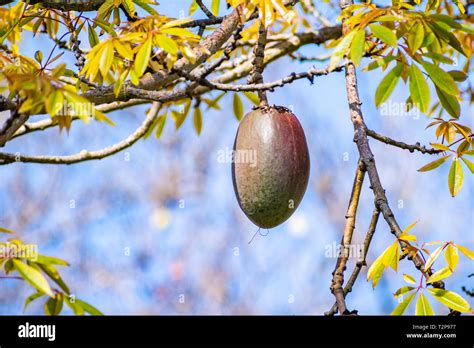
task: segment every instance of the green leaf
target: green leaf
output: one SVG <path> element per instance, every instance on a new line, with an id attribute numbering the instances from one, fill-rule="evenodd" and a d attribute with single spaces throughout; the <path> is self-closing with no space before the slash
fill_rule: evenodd
<path id="1" fill-rule="evenodd" d="M 158 12 L 149 5 L 146 1 L 147 0 L 134 0 L 135 5 L 136 4 L 147 12 L 152 15 L 158 15 Z"/>
<path id="2" fill-rule="evenodd" d="M 44 308 L 45 314 L 51 316 L 56 316 L 60 314 L 62 310 L 63 306 L 63 299 L 61 295 L 57 294 L 55 298 L 51 298 L 45 303 Z"/>
<path id="3" fill-rule="evenodd" d="M 376 24 L 371 24 L 369 26 L 371 30 L 374 35 L 385 43 L 391 46 L 396 47 L 397 47 L 397 38 L 394 32 L 390 29 L 384 26 Z"/>
<path id="4" fill-rule="evenodd" d="M 424 61 L 423 60 L 422 64 L 424 68 L 429 75 L 431 79 L 437 87 L 449 95 L 456 96 L 460 93 L 457 86 L 451 75 L 442 69 L 435 65 Z"/>
<path id="5" fill-rule="evenodd" d="M 448 176 L 448 184 L 452 197 L 456 196 L 459 192 L 462 187 L 464 177 L 462 167 L 458 158 L 454 158 Z"/>
<path id="6" fill-rule="evenodd" d="M 365 43 L 365 30 L 363 29 L 359 29 L 356 33 L 352 41 L 351 47 L 350 50 L 350 56 L 353 63 L 357 66 L 361 65 L 360 64 L 361 59 L 364 53 Z"/>
<path id="7" fill-rule="evenodd" d="M 37 255 L 35 260 L 33 260 L 37 263 L 48 265 L 56 265 L 67 266 L 71 265 L 66 261 L 55 257 L 53 257 L 42 255 Z"/>
<path id="8" fill-rule="evenodd" d="M 332 54 L 329 66 L 329 69 L 332 69 L 336 67 L 339 62 L 345 55 L 352 41 L 352 40 L 356 33 L 356 31 L 352 31 L 349 33 L 344 37 L 342 39 L 339 43 L 335 48 Z"/>
<path id="9" fill-rule="evenodd" d="M 421 46 L 423 42 L 424 38 L 424 29 L 423 25 L 419 22 L 417 22 L 414 26 L 410 32 L 407 40 L 408 42 L 409 47 L 412 53 L 415 54 Z"/>
<path id="10" fill-rule="evenodd" d="M 242 119 L 244 112 L 243 108 L 243 104 L 238 94 L 236 93 L 234 93 L 233 100 L 233 108 L 234 114 L 238 121 L 239 121 Z"/>
<path id="11" fill-rule="evenodd" d="M 255 93 L 249 92 L 243 92 L 246 97 L 255 105 L 259 105 L 259 98 Z"/>
<path id="12" fill-rule="evenodd" d="M 449 267 L 445 267 L 441 269 L 432 274 L 427 280 L 426 283 L 428 284 L 436 282 L 446 278 L 452 275 L 452 272 Z"/>
<path id="13" fill-rule="evenodd" d="M 42 271 L 43 270 L 55 283 L 59 285 L 62 290 L 68 294 L 70 293 L 70 290 L 66 283 L 65 283 L 57 270 L 53 265 L 39 264 L 38 265 Z"/>
<path id="14" fill-rule="evenodd" d="M 459 257 L 457 248 L 453 244 L 449 244 L 446 249 L 445 252 L 445 259 L 448 265 L 449 268 L 453 273 L 457 265 Z"/>
<path id="15" fill-rule="evenodd" d="M 428 300 L 425 295 L 424 295 L 421 291 L 417 300 L 415 314 L 418 316 L 430 316 L 434 315 L 434 313 L 430 304 Z"/>
<path id="16" fill-rule="evenodd" d="M 447 159 L 451 157 L 451 155 L 447 155 L 443 157 L 431 162 L 419 169 L 418 168 L 418 172 L 424 172 L 429 171 L 438 167 L 444 163 Z"/>
<path id="17" fill-rule="evenodd" d="M 443 107 L 448 113 L 450 115 L 455 118 L 459 118 L 460 114 L 460 106 L 459 102 L 456 97 L 448 94 L 444 92 L 436 86 L 435 87 L 436 91 L 440 102 Z"/>
<path id="18" fill-rule="evenodd" d="M 473 175 L 474 173 L 474 163 L 467 159 L 463 157 L 461 157 L 461 158 L 471 172 Z"/>
<path id="19" fill-rule="evenodd" d="M 467 79 L 468 75 L 462 71 L 458 70 L 450 70 L 452 71 L 448 71 L 448 72 L 454 80 L 455 81 L 459 82 L 463 82 Z"/>
<path id="20" fill-rule="evenodd" d="M 41 64 L 43 57 L 43 55 L 41 51 L 39 50 L 37 51 L 36 51 L 34 56 L 36 61 Z"/>
<path id="21" fill-rule="evenodd" d="M 45 277 L 38 271 L 34 268 L 28 265 L 17 259 L 13 259 L 12 261 L 15 268 L 19 273 L 28 283 L 41 292 L 46 294 L 50 296 L 50 297 L 54 297 L 52 290 L 47 281 Z"/>
<path id="22" fill-rule="evenodd" d="M 472 260 L 474 260 L 474 252 L 458 244 L 456 244 L 460 252 L 467 257 Z"/>
<path id="23" fill-rule="evenodd" d="M 400 288 L 394 293 L 394 297 L 396 298 L 415 289 L 415 287 L 407 286 L 405 286 Z"/>
<path id="24" fill-rule="evenodd" d="M 419 68 L 413 63 L 410 67 L 409 76 L 410 78 L 409 83 L 410 95 L 413 101 L 417 106 L 421 112 L 425 113 L 428 111 L 430 99 L 430 92 L 428 84 L 425 79 L 423 74 Z"/>
<path id="25" fill-rule="evenodd" d="M 434 296 L 434 298 L 448 307 L 459 312 L 467 313 L 471 311 L 469 303 L 461 296 L 454 292 L 436 288 L 426 288 L 429 293 Z"/>
<path id="26" fill-rule="evenodd" d="M 431 266 L 437 258 L 438 258 L 444 247 L 444 245 L 441 245 L 431 253 L 425 264 L 424 270 L 425 272 L 430 269 Z"/>
<path id="27" fill-rule="evenodd" d="M 43 294 L 45 293 L 37 292 L 36 292 L 26 298 L 24 305 L 24 310 L 26 310 L 26 309 L 30 303 L 39 298 L 45 295 Z"/>
<path id="28" fill-rule="evenodd" d="M 403 274 L 403 277 L 404 281 L 410 284 L 416 284 L 416 282 L 413 276 L 412 276 L 408 274 Z"/>
<path id="29" fill-rule="evenodd" d="M 165 125 L 166 124 L 167 114 L 165 114 L 158 117 L 157 127 L 156 129 L 155 136 L 158 140 L 161 136 Z"/>
<path id="30" fill-rule="evenodd" d="M 92 48 L 97 45 L 100 41 L 97 33 L 94 29 L 94 28 L 89 25 L 91 24 L 88 24 L 88 36 L 90 47 Z"/>
<path id="31" fill-rule="evenodd" d="M 403 68 L 402 64 L 398 63 L 381 81 L 377 88 L 375 95 L 375 103 L 378 108 L 381 104 L 387 100 L 393 91 L 397 84 L 402 72 Z"/>
<path id="32" fill-rule="evenodd" d="M 195 106 L 193 116 L 194 123 L 194 127 L 196 131 L 197 134 L 200 135 L 202 128 L 202 113 L 200 108 Z"/>
<path id="33" fill-rule="evenodd" d="M 84 311 L 94 316 L 102 316 L 103 314 L 102 312 L 93 306 L 86 302 L 76 299 L 75 301 L 75 305 L 80 307 L 84 309 Z"/>
<path id="34" fill-rule="evenodd" d="M 15 233 L 11 230 L 0 227 L 0 232 L 3 233 L 9 234 L 13 234 Z"/>
<path id="35" fill-rule="evenodd" d="M 135 73 L 139 76 L 142 76 L 145 71 L 147 67 L 149 62 L 152 49 L 152 39 L 150 36 L 141 47 L 138 52 L 135 59 L 134 69 Z"/>
<path id="36" fill-rule="evenodd" d="M 49 95 L 46 100 L 45 103 L 45 108 L 47 113 L 52 117 L 56 116 L 59 111 L 64 107 L 64 98 L 63 93 L 59 90 L 58 89 L 54 89 Z"/>
<path id="37" fill-rule="evenodd" d="M 156 35 L 155 37 L 155 41 L 158 46 L 168 53 L 169 53 L 174 56 L 177 55 L 178 51 L 178 47 L 175 41 L 169 37 L 165 35 Z"/>
<path id="38" fill-rule="evenodd" d="M 403 314 L 413 299 L 416 293 L 412 293 L 404 298 L 404 300 L 396 306 L 396 308 L 392 311 L 391 315 L 396 315 L 398 316 L 403 315 Z"/>

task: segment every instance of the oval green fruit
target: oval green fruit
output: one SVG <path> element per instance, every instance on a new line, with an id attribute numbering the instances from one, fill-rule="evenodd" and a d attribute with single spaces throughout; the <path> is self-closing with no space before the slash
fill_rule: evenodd
<path id="1" fill-rule="evenodd" d="M 281 107 L 274 106 L 254 109 L 243 118 L 238 129 L 234 145 L 232 168 L 232 174 L 234 189 L 239 205 L 248 218 L 260 228 L 272 228 L 286 221 L 293 213 L 301 202 L 308 183 L 310 166 L 309 153 L 304 132 L 296 116 L 288 109 Z"/>

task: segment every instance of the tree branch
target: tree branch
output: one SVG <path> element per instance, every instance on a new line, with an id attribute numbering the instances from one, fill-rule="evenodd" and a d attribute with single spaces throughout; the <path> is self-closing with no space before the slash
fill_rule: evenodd
<path id="1" fill-rule="evenodd" d="M 153 124 L 158 114 L 162 104 L 156 102 L 153 105 L 142 124 L 131 134 L 125 139 L 113 145 L 100 150 L 91 152 L 84 150 L 76 154 L 67 156 L 24 156 L 20 154 L 4 153 L 0 153 L 0 165 L 7 164 L 14 162 L 52 164 L 71 164 L 93 160 L 103 159 L 104 158 L 115 154 L 131 146 L 144 136 Z"/>
<path id="2" fill-rule="evenodd" d="M 342 286 L 344 282 L 344 273 L 349 255 L 353 232 L 355 227 L 356 216 L 362 187 L 366 171 L 363 162 L 359 161 L 357 165 L 351 196 L 347 210 L 346 217 L 346 221 L 342 237 L 340 254 L 337 260 L 335 268 L 330 289 L 335 297 L 338 309 L 341 314 L 349 314 L 344 299 L 345 298 Z"/>
<path id="3" fill-rule="evenodd" d="M 30 0 L 29 4 L 33 5 L 36 4 L 40 4 L 40 6 L 51 9 L 55 9 L 65 11 L 93 11 L 98 9 L 106 0 Z M 14 2 L 14 0 L 0 0 L 0 6 L 2 6 Z"/>
<path id="4" fill-rule="evenodd" d="M 366 258 L 371 241 L 375 232 L 378 221 L 380 214 L 380 212 L 376 207 L 373 212 L 370 224 L 363 244 L 363 248 L 361 251 L 361 255 L 357 262 L 351 275 L 344 288 L 343 293 L 344 299 L 346 298 L 347 294 L 351 292 L 356 280 L 358 277 L 363 266 L 366 266 Z M 336 302 L 332 307 L 325 315 L 334 315 L 338 310 L 338 306 Z"/>
<path id="5" fill-rule="evenodd" d="M 208 18 L 213 19 L 215 19 L 216 18 L 208 8 L 203 4 L 202 0 L 196 0 L 196 2 L 200 8 L 205 14 Z"/>
<path id="6" fill-rule="evenodd" d="M 420 152 L 424 154 L 437 154 L 442 152 L 442 150 L 431 148 L 427 148 L 419 143 L 417 143 L 414 145 L 410 145 L 403 142 L 397 141 L 386 136 L 379 134 L 372 130 L 366 128 L 366 134 L 371 137 L 377 140 L 386 144 L 401 148 L 409 151 L 413 153 L 415 150 Z"/>
<path id="7" fill-rule="evenodd" d="M 253 67 L 250 73 L 250 76 L 248 80 L 248 85 L 255 84 L 263 84 L 264 59 L 265 55 L 265 48 L 267 37 L 267 30 L 262 22 L 260 22 L 259 27 L 258 34 L 258 38 L 254 48 L 253 54 L 254 56 L 252 63 Z M 266 89 L 258 89 L 258 95 L 260 102 L 260 107 L 268 106 L 268 101 L 266 93 Z"/>

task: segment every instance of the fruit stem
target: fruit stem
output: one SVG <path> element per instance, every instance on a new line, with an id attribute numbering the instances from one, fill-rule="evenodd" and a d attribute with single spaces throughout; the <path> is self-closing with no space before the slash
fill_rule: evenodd
<path id="1" fill-rule="evenodd" d="M 254 48 L 254 58 L 252 62 L 253 66 L 248 82 L 250 84 L 259 84 L 263 83 L 263 78 L 262 74 L 264 69 L 264 65 L 265 47 L 267 39 L 267 30 L 262 22 L 260 22 L 259 30 L 258 34 L 258 38 Z M 264 107 L 268 106 L 268 101 L 267 96 L 265 90 L 258 90 L 258 94 L 260 101 L 259 107 Z"/>

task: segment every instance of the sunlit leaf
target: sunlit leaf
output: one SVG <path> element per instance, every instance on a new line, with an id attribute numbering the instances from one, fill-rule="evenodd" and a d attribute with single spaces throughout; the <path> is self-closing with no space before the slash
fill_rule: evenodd
<path id="1" fill-rule="evenodd" d="M 464 177 L 462 167 L 458 158 L 454 158 L 448 175 L 448 186 L 452 197 L 456 196 L 462 188 L 463 182 Z"/>
<path id="2" fill-rule="evenodd" d="M 412 275 L 407 274 L 403 274 L 403 277 L 404 281 L 410 284 L 416 284 L 416 282 Z"/>
<path id="3" fill-rule="evenodd" d="M 448 307 L 459 312 L 466 313 L 471 311 L 469 303 L 461 296 L 454 292 L 436 288 L 427 288 L 427 290 L 430 294 L 434 296 L 434 298 Z"/>
<path id="4" fill-rule="evenodd" d="M 451 157 L 451 155 L 448 155 L 431 162 L 417 170 L 420 172 L 424 172 L 429 171 L 438 167 L 444 163 L 447 159 Z"/>
<path id="5" fill-rule="evenodd" d="M 409 83 L 410 95 L 414 103 L 420 110 L 420 111 L 425 113 L 428 111 L 430 99 L 430 92 L 429 87 L 422 72 L 420 70 L 414 63 L 410 67 L 409 78 L 410 76 Z"/>
<path id="6" fill-rule="evenodd" d="M 445 254 L 445 259 L 448 265 L 449 268 L 453 273 L 457 265 L 459 257 L 457 247 L 452 244 L 450 244 L 446 247 Z"/>
<path id="7" fill-rule="evenodd" d="M 409 305 L 412 301 L 416 293 L 412 293 L 404 298 L 402 302 L 397 305 L 396 308 L 392 311 L 391 315 L 398 316 L 403 315 L 403 314 Z"/>
<path id="8" fill-rule="evenodd" d="M 418 316 L 430 316 L 434 315 L 434 313 L 430 304 L 428 300 L 425 295 L 421 292 L 420 292 L 417 300 L 415 314 Z"/>
<path id="9" fill-rule="evenodd" d="M 24 279 L 31 285 L 41 292 L 46 294 L 50 296 L 50 297 L 54 297 L 52 290 L 46 279 L 39 271 L 32 267 L 17 259 L 13 259 L 12 261 L 15 268 Z"/>
<path id="10" fill-rule="evenodd" d="M 444 247 L 444 245 L 441 245 L 431 253 L 425 264 L 424 270 L 425 272 L 430 269 L 431 266 L 438 257 L 442 251 Z"/>
<path id="11" fill-rule="evenodd" d="M 388 99 L 396 86 L 401 75 L 403 68 L 403 64 L 397 64 L 381 81 L 376 90 L 375 97 L 375 103 L 378 108 L 381 104 Z"/>
<path id="12" fill-rule="evenodd" d="M 448 277 L 452 275 L 452 272 L 449 267 L 445 267 L 441 269 L 432 274 L 427 280 L 426 283 L 428 284 L 432 283 L 437 282 Z"/>

